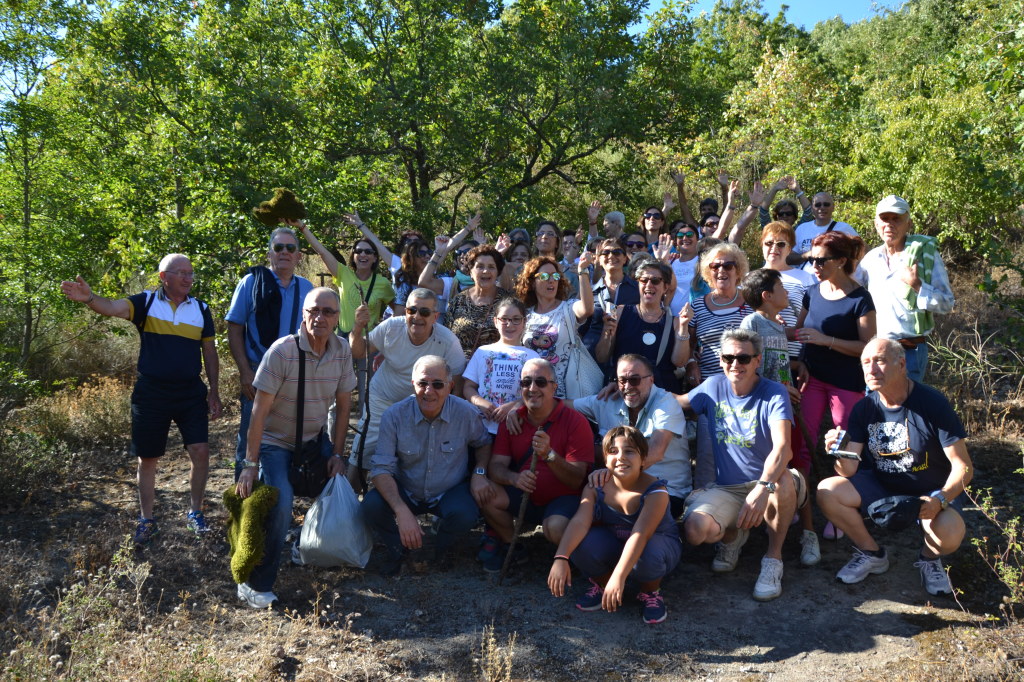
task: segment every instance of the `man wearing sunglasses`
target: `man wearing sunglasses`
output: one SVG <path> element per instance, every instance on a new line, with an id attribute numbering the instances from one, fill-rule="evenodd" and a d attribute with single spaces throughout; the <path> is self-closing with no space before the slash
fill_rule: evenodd
<path id="1" fill-rule="evenodd" d="M 363 456 L 362 469 L 367 470 L 376 446 L 381 416 L 387 408 L 410 395 L 410 384 L 413 368 L 417 360 L 427 355 L 441 356 L 456 376 L 456 393 L 461 392 L 461 376 L 466 364 L 466 359 L 458 339 L 454 333 L 438 323 L 438 297 L 431 289 L 415 288 L 407 296 L 404 315 L 384 320 L 370 331 L 368 346 L 363 337 L 363 330 L 369 320 L 369 311 L 365 304 L 356 309 L 355 326 L 349 336 L 354 358 L 359 359 L 379 351 L 385 357 L 370 382 L 368 409 L 364 409 L 357 433 L 353 443 L 350 462 L 358 466 L 360 448 Z M 365 443 L 359 444 L 365 432 Z"/>
<path id="2" fill-rule="evenodd" d="M 428 513 L 437 515 L 434 559 L 441 568 L 450 567 L 455 542 L 476 524 L 481 506 L 494 496 L 496 488 L 488 479 L 486 474 L 491 452 L 491 439 L 479 411 L 464 399 L 451 395 L 454 383 L 451 369 L 442 356 L 426 355 L 417 360 L 412 369 L 411 380 L 413 395 L 400 400 L 385 411 L 380 422 L 380 435 L 373 455 L 370 476 L 374 486 L 365 496 L 362 505 L 366 519 L 386 550 L 378 570 L 385 575 L 397 576 L 408 552 L 422 548 L 424 534 L 416 515 Z M 475 448 L 475 468 L 467 481 L 470 448 Z"/>
<path id="3" fill-rule="evenodd" d="M 739 329 L 729 329 L 722 333 L 720 359 L 723 374 L 713 375 L 678 401 L 683 409 L 707 416 L 711 426 L 716 479 L 707 489 L 695 491 L 687 500 L 684 516 L 684 531 L 689 544 L 719 543 L 711 569 L 715 572 L 732 572 L 752 528 L 766 523 L 769 543 L 753 593 L 755 600 L 768 601 L 781 595 L 783 568 L 781 550 L 796 509 L 806 500 L 807 487 L 801 473 L 787 467 L 792 457 L 791 440 L 792 410 L 786 387 L 779 383 L 760 377 L 757 371 L 761 364 L 762 338 L 755 332 Z"/>
<path id="4" fill-rule="evenodd" d="M 295 269 L 302 257 L 296 234 L 290 227 L 279 227 L 272 232 L 267 252 L 270 268 L 260 265 L 250 268 L 236 286 L 227 315 L 229 347 L 239 372 L 240 386 L 240 423 L 236 440 L 235 463 L 235 481 L 241 473 L 246 451 L 247 435 L 255 392 L 253 385 L 256 370 L 269 347 L 278 339 L 296 333 L 301 319 L 301 302 L 314 287 L 310 281 L 295 274 Z"/>
<path id="5" fill-rule="evenodd" d="M 814 195 L 811 206 L 815 219 L 796 226 L 796 244 L 786 261 L 791 265 L 803 266 L 808 272 L 812 271 L 811 265 L 805 263 L 804 255 L 810 251 L 812 241 L 819 235 L 833 230 L 837 230 L 853 236 L 859 236 L 855 229 L 847 223 L 834 220 L 835 200 L 829 192 L 820 192 Z"/>
<path id="6" fill-rule="evenodd" d="M 499 425 L 488 472 L 491 480 L 497 484 L 496 494 L 480 507 L 483 515 L 502 543 L 499 550 L 484 560 L 484 570 L 492 574 L 500 571 L 513 536 L 515 516 L 519 511 L 523 494 L 529 495 L 526 512 L 524 530 L 542 525 L 546 539 L 557 547 L 567 525 L 579 505 L 580 493 L 594 461 L 594 449 L 592 432 L 585 418 L 555 397 L 556 387 L 554 368 L 547 360 L 532 359 L 523 364 L 520 382 L 524 406 L 514 412 L 516 427 L 514 433 L 506 422 Z M 517 563 L 525 562 L 526 555 L 518 544 Z M 536 456 L 536 470 L 531 472 L 531 459 Z"/>
<path id="7" fill-rule="evenodd" d="M 266 608 L 278 598 L 272 591 L 276 578 L 287 533 L 292 521 L 293 489 L 289 479 L 289 470 L 296 443 L 299 364 L 301 349 L 305 354 L 302 444 L 319 439 L 322 454 L 328 458 L 328 475 L 345 474 L 345 463 L 342 457 L 348 423 L 351 394 L 356 384 L 349 344 L 334 332 L 339 317 L 340 299 L 335 291 L 321 287 L 313 290 L 304 298 L 302 322 L 298 334 L 285 336 L 273 343 L 258 367 L 254 381 L 256 391 L 242 472 L 236 484 L 236 491 L 244 499 L 251 494 L 257 478 L 279 490 L 278 502 L 268 514 L 263 558 L 237 590 L 238 597 L 253 608 Z M 337 403 L 337 418 L 332 437 L 322 437 L 332 401 Z"/>
<path id="8" fill-rule="evenodd" d="M 615 378 L 618 390 L 615 397 L 603 400 L 594 395 L 564 402 L 597 425 L 598 433 L 602 434 L 617 426 L 634 426 L 648 439 L 649 450 L 644 462 L 644 471 L 667 482 L 672 515 L 676 519 L 683 511 L 685 499 L 692 489 L 692 474 L 687 440 L 685 436 L 685 418 L 675 395 L 655 385 L 653 367 L 650 360 L 640 354 L 624 354 L 617 361 Z M 590 475 L 596 487 L 602 487 L 608 474 L 607 468 Z"/>
<path id="9" fill-rule="evenodd" d="M 892 496 L 911 496 L 920 507 L 918 521 L 925 540 L 915 565 L 919 570 L 922 584 L 930 595 L 952 595 L 952 588 L 940 558 L 958 550 L 967 530 L 960 514 L 966 498 L 963 491 L 972 478 L 973 465 L 966 447 L 966 432 L 947 398 L 934 389 L 908 378 L 904 348 L 897 340 L 877 338 L 867 344 L 861 354 L 861 365 L 870 394 L 855 405 L 848 423 L 849 442 L 834 462 L 837 476 L 823 480 L 818 487 L 818 502 L 825 516 L 854 543 L 854 557 L 837 573 L 837 579 L 848 584 L 860 582 L 869 575 L 887 572 L 890 563 L 885 549 L 876 543 L 862 520 L 870 503 Z M 833 430 L 825 434 L 826 452 L 839 440 L 839 431 Z"/>

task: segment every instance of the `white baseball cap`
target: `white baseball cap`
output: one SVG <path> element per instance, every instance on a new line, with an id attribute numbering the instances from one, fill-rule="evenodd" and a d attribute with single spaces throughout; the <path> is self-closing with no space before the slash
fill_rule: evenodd
<path id="1" fill-rule="evenodd" d="M 876 216 L 886 213 L 904 214 L 909 213 L 909 203 L 904 199 L 895 195 L 888 195 L 879 202 L 876 207 Z"/>

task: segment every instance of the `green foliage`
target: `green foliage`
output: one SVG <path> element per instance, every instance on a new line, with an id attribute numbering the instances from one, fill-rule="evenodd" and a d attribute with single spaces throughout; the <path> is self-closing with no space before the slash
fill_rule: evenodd
<path id="1" fill-rule="evenodd" d="M 41 437 L 33 433 L 12 428 L 8 424 L 0 427 L 0 457 L 5 464 L 5 473 L 0 479 L 0 497 L 5 503 L 17 506 L 27 503 L 36 492 L 50 488 L 55 480 L 63 480 L 71 469 L 73 464 L 73 455 L 71 449 L 64 443 Z"/>

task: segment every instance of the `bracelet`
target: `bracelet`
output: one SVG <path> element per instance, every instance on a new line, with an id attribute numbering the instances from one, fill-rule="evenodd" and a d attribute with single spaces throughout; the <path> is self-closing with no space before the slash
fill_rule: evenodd
<path id="1" fill-rule="evenodd" d="M 802 190 L 795 195 L 796 198 L 802 197 L 800 196 L 805 196 L 805 192 Z"/>
<path id="2" fill-rule="evenodd" d="M 85 305 L 89 306 L 93 301 L 95 298 L 95 293 L 90 291 L 90 295 L 89 299 L 85 302 Z"/>
<path id="3" fill-rule="evenodd" d="M 594 222 L 588 222 L 589 226 L 596 226 L 599 224 L 596 221 Z"/>
<path id="4" fill-rule="evenodd" d="M 589 279 L 590 274 L 591 273 L 587 270 L 581 270 L 583 271 L 578 271 L 578 276 L 580 277 L 587 276 Z"/>
<path id="5" fill-rule="evenodd" d="M 685 341 L 690 339 L 690 335 L 688 334 L 683 335 L 679 334 L 676 334 L 676 338 L 681 341 Z"/>
<path id="6" fill-rule="evenodd" d="M 570 559 L 566 556 L 562 555 L 556 555 L 553 560 L 563 560 L 568 562 L 569 560 Z"/>
<path id="7" fill-rule="evenodd" d="M 692 357 L 686 363 L 687 366 L 691 364 L 693 364 L 697 362 L 696 358 Z"/>
<path id="8" fill-rule="evenodd" d="M 832 336 L 830 341 L 829 348 L 831 350 L 833 346 L 835 339 L 835 338 L 836 337 Z"/>
<path id="9" fill-rule="evenodd" d="M 365 222 L 363 222 L 358 224 L 355 226 L 359 229 L 363 229 L 367 227 L 366 226 Z"/>

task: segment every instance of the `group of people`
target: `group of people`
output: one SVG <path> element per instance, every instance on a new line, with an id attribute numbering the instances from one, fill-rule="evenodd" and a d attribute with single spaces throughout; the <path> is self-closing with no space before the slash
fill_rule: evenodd
<path id="1" fill-rule="evenodd" d="M 690 212 L 682 175 L 674 174 L 679 198 L 645 210 L 631 233 L 619 211 L 606 214 L 599 234 L 600 203 L 588 207 L 589 236 L 562 234 L 552 221 L 541 221 L 534 239 L 520 229 L 489 242 L 477 213 L 455 237 L 436 237 L 433 250 L 418 233 L 405 233 L 391 252 L 355 212 L 344 217 L 362 233 L 342 260 L 318 240 L 303 221 L 289 221 L 270 235 L 267 266 L 252 267 L 237 285 L 227 317 L 230 351 L 239 371 L 241 410 L 235 468 L 237 493 L 246 498 L 258 479 L 281 491 L 268 521 L 264 557 L 237 595 L 254 608 L 269 606 L 294 505 L 287 469 L 295 448 L 315 440 L 332 474 L 344 474 L 363 495 L 363 512 L 383 548 L 376 570 L 394 576 L 425 538 L 419 517 L 432 514 L 434 560 L 441 569 L 454 563 L 457 543 L 484 520 L 477 560 L 492 574 L 528 559 L 515 531 L 540 526 L 554 553 L 547 583 L 555 596 L 564 595 L 575 567 L 588 581 L 576 604 L 583 611 L 621 607 L 628 580 L 635 585 L 645 623 L 662 622 L 668 614 L 660 588 L 688 545 L 716 544 L 713 572 L 733 571 L 752 528 L 764 525 L 769 539 L 752 596 L 767 601 L 782 594 L 782 550 L 790 525 L 800 523 L 801 564 L 813 565 L 821 559 L 811 500 L 827 519 L 826 537 L 850 537 L 855 555 L 836 577 L 849 584 L 889 568 L 886 554 L 863 523 L 869 504 L 897 494 L 914 498 L 925 541 L 917 564 L 929 594 L 952 592 L 940 558 L 958 548 L 966 531 L 959 512 L 972 472 L 963 427 L 945 397 L 922 382 L 935 315 L 951 311 L 954 298 L 934 238 L 914 235 L 908 202 L 890 195 L 877 204 L 874 224 L 882 244 L 868 253 L 852 227 L 833 219 L 834 199 L 824 191 L 809 199 L 791 176 L 765 189 L 756 183 L 741 214 L 738 183 L 728 185 L 721 216 L 713 199 L 701 201 L 698 220 Z M 195 276 L 186 255 L 163 258 L 158 289 L 115 301 L 97 295 L 82 278 L 61 283 L 66 296 L 103 315 L 130 318 L 142 335 L 138 378 L 132 398 L 132 452 L 137 456 L 141 511 L 134 540 L 145 545 L 157 531 L 153 507 L 156 461 L 164 452 L 171 420 L 177 423 L 192 461 L 190 527 L 201 535 L 209 530 L 201 509 L 208 467 L 207 420 L 221 413 L 210 308 L 188 295 Z M 331 274 L 337 289 L 315 286 L 297 274 L 300 232 Z M 754 216 L 760 216 L 764 267 L 751 271 L 739 241 Z M 836 475 L 812 481 L 826 408 L 832 419 L 824 440 Z M 358 388 L 360 415 L 351 449 L 345 447 L 353 391 Z M 456 257 L 452 275 L 438 274 L 449 255 Z M 665 215 L 678 204 L 682 217 L 669 223 Z M 795 199 L 770 203 L 785 188 Z M 204 364 L 210 389 L 199 378 Z"/>

